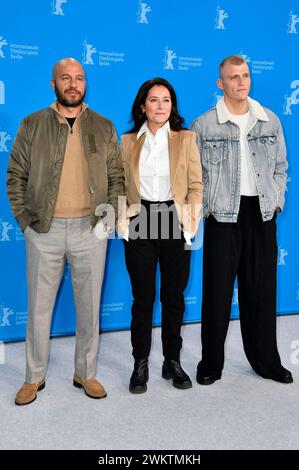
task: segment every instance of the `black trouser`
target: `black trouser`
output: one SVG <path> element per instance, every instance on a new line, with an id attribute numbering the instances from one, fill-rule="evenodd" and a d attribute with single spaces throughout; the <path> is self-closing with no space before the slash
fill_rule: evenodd
<path id="1" fill-rule="evenodd" d="M 162 344 L 164 357 L 169 360 L 173 359 L 178 360 L 182 344 L 180 333 L 185 308 L 184 297 L 184 291 L 188 282 L 190 267 L 190 250 L 184 250 L 185 245 L 183 235 L 179 228 L 179 224 L 174 206 L 170 210 L 169 208 L 174 202 L 170 201 L 163 203 L 164 211 L 159 213 L 159 203 L 142 202 L 146 210 L 147 233 L 143 239 L 140 234 L 135 240 L 130 237 L 129 242 L 124 241 L 126 264 L 131 281 L 133 297 L 131 329 L 132 353 L 136 361 L 149 357 L 151 342 L 153 308 L 156 294 L 156 269 L 159 261 L 161 275 L 160 298 L 162 306 Z M 170 224 L 169 237 L 164 240 L 161 228 L 170 217 Z M 139 219 L 140 230 L 143 220 L 137 215 L 138 220 L 134 220 L 134 226 Z M 158 222 L 158 236 L 153 236 L 156 228 Z M 173 226 L 175 230 L 172 230 L 172 222 L 174 222 Z"/>
<path id="2" fill-rule="evenodd" d="M 212 215 L 205 220 L 204 241 L 203 266 L 202 336 L 202 360 L 200 364 L 201 369 L 208 373 L 221 373 L 224 363 L 224 344 L 229 324 L 234 283 L 236 275 L 238 279 L 238 294 L 241 330 L 244 348 L 248 360 L 252 367 L 258 374 L 266 376 L 279 373 L 282 366 L 277 348 L 276 329 L 276 276 L 277 254 L 276 227 L 276 213 L 270 221 L 263 222 L 260 211 L 258 197 L 250 197 L 242 196 L 237 223 L 218 223 Z"/>

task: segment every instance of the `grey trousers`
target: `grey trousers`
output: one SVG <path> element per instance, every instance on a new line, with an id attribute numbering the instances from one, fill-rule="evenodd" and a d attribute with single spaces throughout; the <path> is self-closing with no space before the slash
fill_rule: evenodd
<path id="1" fill-rule="evenodd" d="M 52 315 L 58 289 L 60 284 L 66 260 L 70 264 L 72 282 L 76 307 L 76 332 L 75 373 L 83 379 L 88 379 L 94 377 L 96 373 L 96 362 L 99 338 L 99 308 L 106 253 L 107 239 L 98 240 L 93 229 L 92 233 L 89 228 L 90 217 L 84 217 L 75 219 L 69 219 L 53 218 L 50 229 L 48 233 L 37 233 L 28 226 L 25 231 L 27 262 L 28 299 L 28 317 L 26 341 L 26 383 L 36 383 L 45 378 L 48 364 L 50 330 Z"/>

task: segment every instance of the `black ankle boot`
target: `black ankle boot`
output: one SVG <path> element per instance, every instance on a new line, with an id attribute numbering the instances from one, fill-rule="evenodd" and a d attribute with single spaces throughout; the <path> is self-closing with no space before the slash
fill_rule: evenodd
<path id="1" fill-rule="evenodd" d="M 173 386 L 179 389 L 187 389 L 192 387 L 192 383 L 189 376 L 185 373 L 181 366 L 179 361 L 173 360 L 166 360 L 165 358 L 162 368 L 162 377 L 165 379 L 173 379 Z"/>
<path id="2" fill-rule="evenodd" d="M 143 359 L 141 360 L 135 361 L 134 365 L 134 369 L 130 380 L 129 391 L 132 393 L 143 393 L 147 391 L 147 382 L 149 377 L 148 364 L 148 359 Z"/>
<path id="3" fill-rule="evenodd" d="M 265 375 L 266 374 L 258 374 L 260 375 L 264 378 L 269 379 L 282 383 L 293 383 L 293 378 L 292 373 L 288 370 L 281 366 L 279 371 L 278 372 Z"/>

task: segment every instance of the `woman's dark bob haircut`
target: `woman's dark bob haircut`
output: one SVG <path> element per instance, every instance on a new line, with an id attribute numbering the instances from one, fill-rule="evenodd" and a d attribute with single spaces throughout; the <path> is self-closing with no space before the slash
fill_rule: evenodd
<path id="1" fill-rule="evenodd" d="M 169 119 L 170 128 L 175 131 L 179 131 L 184 129 L 183 127 L 184 119 L 179 113 L 177 107 L 177 98 L 174 89 L 170 83 L 166 80 L 160 77 L 156 77 L 143 83 L 139 89 L 133 104 L 131 112 L 131 122 L 133 122 L 133 127 L 126 133 L 138 132 L 141 127 L 146 120 L 146 116 L 141 108 L 145 103 L 148 94 L 151 88 L 155 86 L 163 86 L 167 88 L 171 96 L 172 108 Z"/>

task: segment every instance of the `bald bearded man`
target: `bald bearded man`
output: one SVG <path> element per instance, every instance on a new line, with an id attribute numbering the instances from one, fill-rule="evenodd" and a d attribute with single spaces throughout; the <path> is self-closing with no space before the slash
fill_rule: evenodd
<path id="1" fill-rule="evenodd" d="M 111 204 L 116 213 L 118 196 L 124 193 L 123 171 L 116 133 L 112 122 L 88 108 L 84 101 L 86 86 L 85 74 L 82 65 L 73 58 L 65 58 L 55 64 L 51 83 L 57 99 L 51 106 L 28 116 L 22 121 L 11 152 L 7 177 L 7 191 L 12 211 L 24 233 L 27 257 L 28 303 L 28 317 L 26 341 L 26 380 L 16 395 L 15 403 L 22 406 L 31 403 L 37 398 L 37 392 L 45 388 L 45 380 L 48 363 L 49 341 L 52 313 L 66 261 L 70 265 L 76 306 L 76 338 L 74 386 L 82 388 L 87 396 L 98 399 L 106 396 L 105 388 L 95 379 L 99 334 L 99 305 L 105 260 L 107 237 L 96 237 L 95 225 L 103 223 L 96 215 L 96 206 L 105 203 Z"/>

